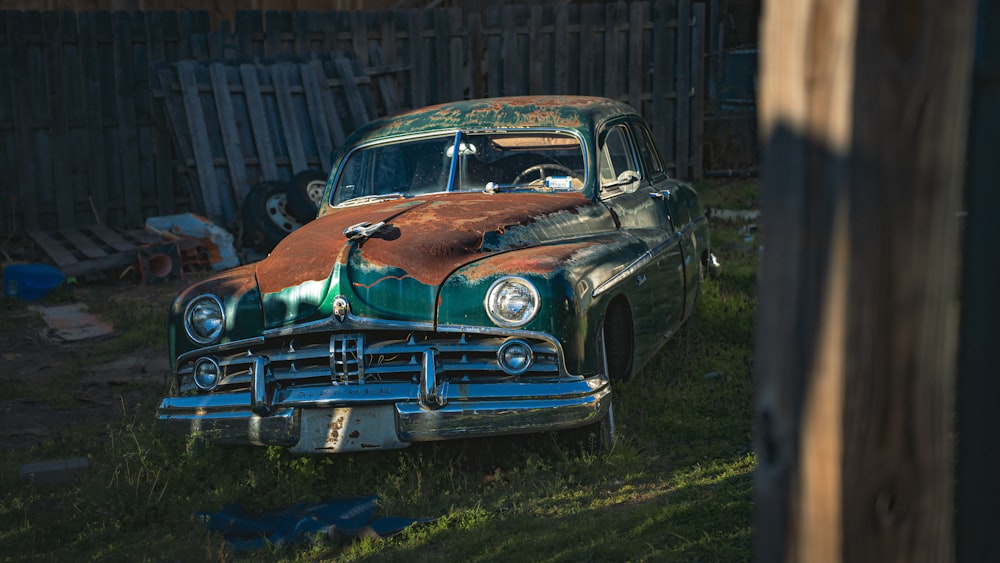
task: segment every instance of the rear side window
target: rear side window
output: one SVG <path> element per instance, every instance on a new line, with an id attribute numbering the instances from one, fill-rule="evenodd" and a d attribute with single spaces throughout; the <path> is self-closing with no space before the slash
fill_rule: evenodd
<path id="1" fill-rule="evenodd" d="M 666 170 L 657 148 L 647 127 L 641 123 L 633 123 L 632 128 L 636 141 L 637 147 L 645 166 L 647 172 L 647 176 L 651 179 L 655 179 L 666 175 Z"/>
<path id="2" fill-rule="evenodd" d="M 641 173 L 633 141 L 627 126 L 623 123 L 609 127 L 602 136 L 598 151 L 598 171 L 601 191 L 607 196 L 634 191 L 639 185 Z"/>

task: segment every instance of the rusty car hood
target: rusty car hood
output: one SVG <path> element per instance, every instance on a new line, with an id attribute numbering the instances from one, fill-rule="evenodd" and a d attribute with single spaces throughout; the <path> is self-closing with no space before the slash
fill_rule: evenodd
<path id="1" fill-rule="evenodd" d="M 330 316 L 333 299 L 339 295 L 347 297 L 353 314 L 366 318 L 433 323 L 440 286 L 456 268 L 497 253 L 613 230 L 616 225 L 607 208 L 578 193 L 459 193 L 431 195 L 336 209 L 293 232 L 280 243 L 269 257 L 257 264 L 256 273 L 268 329 Z M 346 228 L 363 223 L 375 224 L 381 221 L 386 225 L 370 236 L 349 240 L 344 233 Z"/>

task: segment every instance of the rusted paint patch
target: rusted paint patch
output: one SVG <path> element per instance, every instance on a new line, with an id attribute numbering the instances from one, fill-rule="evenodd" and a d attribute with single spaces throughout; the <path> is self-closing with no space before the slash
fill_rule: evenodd
<path id="1" fill-rule="evenodd" d="M 292 233 L 283 240 L 266 259 L 258 263 L 256 271 L 261 294 L 277 293 L 290 286 L 312 281 L 326 280 L 336 263 L 346 264 L 351 247 L 343 233 L 344 229 L 363 221 L 377 222 L 423 202 L 410 200 L 396 201 L 341 209 L 336 213 L 319 218 Z"/>
<path id="2" fill-rule="evenodd" d="M 358 130 L 346 145 L 382 137 L 420 133 L 436 130 L 523 127 L 545 127 L 574 129 L 586 133 L 590 131 L 598 117 L 604 118 L 632 113 L 627 105 L 606 98 L 579 96 L 521 96 L 515 97 L 460 101 L 423 108 L 376 121 Z"/>
<path id="3" fill-rule="evenodd" d="M 438 194 L 409 200 L 405 209 L 399 201 L 344 208 L 313 221 L 292 234 L 258 267 L 257 274 L 262 294 L 274 293 L 292 285 L 328 279 L 335 262 L 347 263 L 350 247 L 356 243 L 360 249 L 350 259 L 359 261 L 351 267 L 372 271 L 383 271 L 390 268 L 403 272 L 395 278 L 410 277 L 425 285 L 437 286 L 457 267 L 490 253 L 530 244 L 533 239 L 517 229 L 538 223 L 545 226 L 548 217 L 581 214 L 589 216 L 606 212 L 581 194 L 569 192 L 556 194 L 522 193 L 493 194 L 471 193 Z M 375 237 L 350 244 L 343 234 L 345 228 L 364 221 L 373 223 L 387 220 L 394 227 L 392 241 Z M 595 229 L 589 222 L 578 219 L 559 221 L 559 237 L 545 236 L 538 239 L 547 240 L 590 234 Z M 377 280 L 355 280 L 368 285 Z"/>
<path id="4" fill-rule="evenodd" d="M 175 304 L 185 305 L 188 299 L 206 293 L 210 293 L 221 296 L 238 296 L 255 289 L 254 272 L 257 264 L 249 264 L 228 270 L 187 288 L 179 294 Z"/>

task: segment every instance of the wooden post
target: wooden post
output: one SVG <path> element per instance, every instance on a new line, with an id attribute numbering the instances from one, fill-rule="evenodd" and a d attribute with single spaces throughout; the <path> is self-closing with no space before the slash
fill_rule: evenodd
<path id="1" fill-rule="evenodd" d="M 760 283 L 756 360 L 755 439 L 759 465 L 755 475 L 755 559 L 762 561 L 953 561 L 954 394 L 957 339 L 960 212 L 970 74 L 973 0 L 946 2 L 773 0 L 764 5 L 759 115 L 765 150 L 761 208 L 765 248 Z"/>

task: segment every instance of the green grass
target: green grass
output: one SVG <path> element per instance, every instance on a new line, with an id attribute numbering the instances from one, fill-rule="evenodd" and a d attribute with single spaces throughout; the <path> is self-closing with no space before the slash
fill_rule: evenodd
<path id="1" fill-rule="evenodd" d="M 713 224 L 713 239 L 723 270 L 705 283 L 697 305 L 695 322 L 675 336 L 640 374 L 614 388 L 619 438 L 611 454 L 578 453 L 550 435 L 414 445 L 405 450 L 331 456 L 293 456 L 278 448 L 217 447 L 200 441 L 162 435 L 153 422 L 155 399 L 111 428 L 63 433 L 31 451 L 8 456 L 0 462 L 0 552 L 4 560 L 100 560 L 403 561 L 530 561 L 605 560 L 735 561 L 751 559 L 751 476 L 755 463 L 751 445 L 754 316 L 756 305 L 757 242 L 741 223 Z M 192 516 L 199 511 L 211 512 L 237 501 L 249 512 L 279 510 L 293 504 L 358 493 L 377 493 L 383 500 L 382 515 L 436 518 L 391 539 L 323 540 L 235 556 L 219 537 L 206 533 Z M 91 357 L 109 358 L 135 347 L 149 348 L 163 341 L 165 307 L 146 307 L 132 299 L 121 299 L 100 309 L 124 334 L 99 345 Z M 78 483 L 51 487 L 19 483 L 17 468 L 30 460 L 87 456 L 91 468 Z M 736 188 L 701 187 L 707 205 L 732 208 L 754 190 L 739 184 Z"/>

